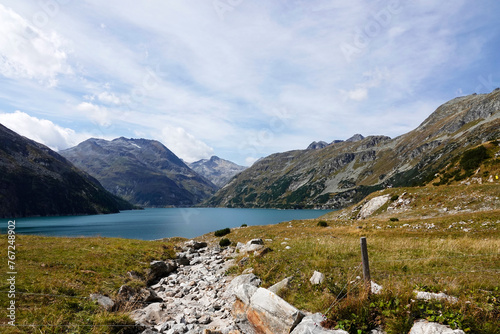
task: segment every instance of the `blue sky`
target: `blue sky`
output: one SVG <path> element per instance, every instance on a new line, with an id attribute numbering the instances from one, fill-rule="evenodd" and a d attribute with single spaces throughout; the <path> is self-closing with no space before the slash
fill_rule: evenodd
<path id="1" fill-rule="evenodd" d="M 73 146 L 91 137 L 110 139 L 121 137 L 157 139 L 185 161 L 193 161 L 215 155 L 246 165 L 272 153 L 307 147 L 311 141 L 346 139 L 354 134 L 398 136 L 413 129 L 441 104 L 457 96 L 475 93 L 487 93 L 500 86 L 500 25 L 498 21 L 500 2 L 494 0 L 449 2 L 396 0 L 379 1 L 295 0 L 149 0 L 145 1 L 49 0 L 0 0 L 0 123 L 26 136 L 58 150 Z"/>

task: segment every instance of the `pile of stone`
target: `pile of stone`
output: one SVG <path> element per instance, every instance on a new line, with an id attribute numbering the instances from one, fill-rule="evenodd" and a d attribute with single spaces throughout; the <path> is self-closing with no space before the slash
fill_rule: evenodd
<path id="1" fill-rule="evenodd" d="M 230 248 L 223 251 L 218 247 L 208 248 L 206 243 L 191 241 L 184 244 L 183 252 L 178 253 L 176 261 L 156 261 L 152 263 L 148 277 L 149 288 L 159 300 L 131 313 L 131 317 L 139 324 L 147 328 L 148 333 L 166 333 L 170 334 L 179 333 L 238 333 L 235 321 L 231 315 L 230 309 L 235 297 L 224 295 L 223 292 L 230 280 L 225 274 L 226 270 L 233 265 L 232 257 L 234 250 Z"/>

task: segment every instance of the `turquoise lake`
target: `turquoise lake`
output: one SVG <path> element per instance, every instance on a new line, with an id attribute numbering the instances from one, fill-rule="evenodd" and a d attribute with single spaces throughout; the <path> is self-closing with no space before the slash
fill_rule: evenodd
<path id="1" fill-rule="evenodd" d="M 52 236 L 92 236 L 115 237 L 134 239 L 151 240 L 177 236 L 180 237 L 191 238 L 223 228 L 240 227 L 243 223 L 249 226 L 258 225 L 268 225 L 298 219 L 316 218 L 332 210 L 288 210 L 266 209 L 240 209 L 218 208 L 160 208 L 120 212 L 119 214 L 80 216 L 22 218 L 16 219 L 16 233 Z M 8 220 L 6 218 L 1 227 L 1 232 L 6 233 Z"/>

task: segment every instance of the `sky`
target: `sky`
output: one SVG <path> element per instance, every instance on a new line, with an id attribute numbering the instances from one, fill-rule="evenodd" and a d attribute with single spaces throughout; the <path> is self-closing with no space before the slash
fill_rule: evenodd
<path id="1" fill-rule="evenodd" d="M 354 134 L 398 136 L 414 129 L 440 105 L 455 97 L 475 93 L 487 93 L 500 86 L 500 25 L 498 19 L 500 2 L 496 0 L 465 1 L 346 0 L 119 0 L 0 0 L 0 123 L 21 134 L 57 150 L 71 147 L 91 137 L 111 140 L 118 137 L 154 139 L 160 141 L 182 159 L 191 162 L 214 155 L 248 166 L 258 159 L 273 153 L 306 148 L 312 141 L 346 139 Z"/>

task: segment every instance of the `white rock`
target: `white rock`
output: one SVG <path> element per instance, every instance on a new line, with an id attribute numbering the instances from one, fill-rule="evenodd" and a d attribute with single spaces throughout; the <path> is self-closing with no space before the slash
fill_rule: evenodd
<path id="1" fill-rule="evenodd" d="M 424 320 L 420 320 L 415 322 L 409 334 L 465 334 L 465 332 L 459 329 L 453 330 L 449 327 L 441 324 L 428 322 Z"/>
<path id="2" fill-rule="evenodd" d="M 310 279 L 311 284 L 316 285 L 323 283 L 324 279 L 325 279 L 325 275 L 320 272 L 316 271 L 315 270 L 311 278 Z"/>
<path id="3" fill-rule="evenodd" d="M 237 285 L 233 290 L 234 296 L 236 297 L 246 305 L 250 304 L 250 302 L 251 298 L 258 288 L 256 286 L 248 284 Z"/>
<path id="4" fill-rule="evenodd" d="M 304 317 L 302 320 L 295 328 L 290 334 L 348 334 L 348 332 L 341 330 L 331 330 L 323 328 L 320 324 L 325 319 L 321 313 L 317 313 Z"/>
<path id="5" fill-rule="evenodd" d="M 249 306 L 246 312 L 247 316 L 250 315 L 252 325 L 263 333 L 273 333 L 277 334 L 282 333 L 290 333 L 305 315 L 303 313 L 285 301 L 275 294 L 264 288 L 258 288 L 256 292 L 252 295 Z"/>
<path id="6" fill-rule="evenodd" d="M 449 302 L 454 303 L 458 302 L 458 298 L 442 293 L 435 293 L 419 291 L 415 291 L 416 295 L 416 299 L 427 300 L 444 300 Z"/>
<path id="7" fill-rule="evenodd" d="M 277 294 L 282 290 L 287 288 L 292 278 L 293 277 L 288 277 L 268 288 L 268 290 L 276 294 Z"/>
<path id="8" fill-rule="evenodd" d="M 383 289 L 383 287 L 372 281 L 371 282 L 371 292 L 374 294 L 380 294 Z"/>
<path id="9" fill-rule="evenodd" d="M 102 307 L 106 310 L 109 311 L 111 311 L 115 303 L 114 303 L 112 299 L 106 296 L 98 294 L 91 294 L 90 297 L 90 299 L 95 301 Z"/>
<path id="10" fill-rule="evenodd" d="M 378 196 L 371 199 L 370 201 L 363 205 L 358 215 L 358 219 L 363 219 L 369 216 L 374 212 L 384 205 L 390 198 L 392 196 L 388 195 L 384 195 L 382 196 Z"/>

